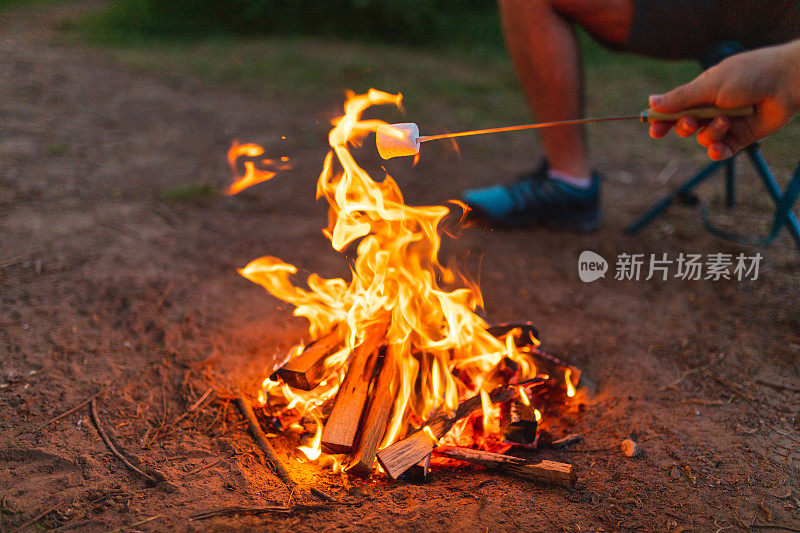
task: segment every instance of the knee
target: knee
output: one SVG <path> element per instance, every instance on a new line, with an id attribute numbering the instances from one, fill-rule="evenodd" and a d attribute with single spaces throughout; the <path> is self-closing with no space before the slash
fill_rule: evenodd
<path id="1" fill-rule="evenodd" d="M 547 20 L 547 15 L 555 13 L 577 22 L 591 17 L 599 8 L 597 0 L 498 0 L 501 13 L 507 20 L 522 18 L 534 22 Z M 610 2 L 602 2 L 601 5 L 605 6 Z M 613 3 L 621 0 L 614 0 Z M 627 2 L 631 0 L 622 0 Z"/>
<path id="2" fill-rule="evenodd" d="M 592 13 L 598 11 L 605 2 L 598 2 L 595 0 L 547 0 L 551 8 L 568 17 L 571 19 L 582 20 L 587 17 Z"/>
<path id="3" fill-rule="evenodd" d="M 529 15 L 538 14 L 544 11 L 552 11 L 555 4 L 563 0 L 498 0 L 501 12 L 506 16 L 512 16 L 517 17 Z"/>

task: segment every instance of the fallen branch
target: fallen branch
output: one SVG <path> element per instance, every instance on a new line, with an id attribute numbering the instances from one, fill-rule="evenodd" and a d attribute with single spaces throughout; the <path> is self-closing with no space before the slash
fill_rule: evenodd
<path id="1" fill-rule="evenodd" d="M 65 531 L 67 531 L 81 527 L 87 526 L 92 523 L 96 521 L 95 519 L 87 519 L 85 520 L 74 521 L 55 528 L 47 530 L 47 533 L 55 533 Z"/>
<path id="2" fill-rule="evenodd" d="M 150 484 L 157 485 L 164 479 L 159 479 L 141 470 L 135 466 L 117 449 L 104 430 L 100 422 L 96 406 L 96 399 L 92 398 L 90 401 L 90 412 L 91 416 L 99 435 L 113 455 L 117 457 L 128 469 L 138 474 L 147 480 Z"/>
<path id="3" fill-rule="evenodd" d="M 550 443 L 550 447 L 557 449 L 562 449 L 575 444 L 582 442 L 584 439 L 583 435 L 579 433 L 575 434 L 571 434 L 567 436 L 557 440 Z"/>
<path id="4" fill-rule="evenodd" d="M 155 515 L 157 516 L 150 517 L 132 524 L 121 526 L 107 533 L 117 533 L 126 530 L 134 528 L 136 526 L 142 525 L 163 517 L 163 515 Z"/>
<path id="5" fill-rule="evenodd" d="M 185 477 L 191 476 L 200 472 L 204 470 L 212 467 L 220 463 L 226 457 L 220 457 L 208 464 L 202 466 L 183 475 Z"/>
<path id="6" fill-rule="evenodd" d="M 663 392 L 670 389 L 674 389 L 688 377 L 699 372 L 703 372 L 710 367 L 722 359 L 719 357 L 703 365 L 689 369 L 680 374 L 680 376 L 673 382 L 660 388 L 660 391 Z"/>
<path id="7" fill-rule="evenodd" d="M 297 485 L 276 455 L 274 449 L 268 441 L 255 416 L 251 403 L 241 391 L 237 397 L 237 403 L 240 410 L 248 423 L 250 432 L 257 445 L 265 455 L 268 467 L 278 477 L 291 489 L 295 489 Z"/>
<path id="8" fill-rule="evenodd" d="M 755 397 L 751 394 L 741 385 L 721 376 L 705 371 L 707 375 L 728 389 L 735 394 L 749 401 L 755 401 Z"/>
<path id="9" fill-rule="evenodd" d="M 781 384 L 777 383 L 773 383 L 759 378 L 760 379 L 756 379 L 756 383 L 765 386 L 778 390 L 781 390 L 791 392 L 800 393 L 800 388 Z"/>
<path id="10" fill-rule="evenodd" d="M 333 497 L 321 490 L 313 487 L 311 487 L 310 490 L 311 493 L 318 498 L 324 501 L 338 503 Z"/>
<path id="11" fill-rule="evenodd" d="M 321 504 L 311 505 L 298 504 L 291 506 L 270 506 L 254 507 L 232 506 L 202 510 L 190 515 L 189 520 L 201 520 L 211 518 L 218 516 L 225 516 L 234 514 L 255 515 L 271 513 L 284 514 L 291 514 L 301 512 L 312 512 L 329 508 L 329 504 Z"/>
<path id="12" fill-rule="evenodd" d="M 208 398 L 214 394 L 214 388 L 208 388 L 208 390 L 185 412 L 174 420 L 170 425 L 174 426 L 181 422 L 192 414 L 196 410 L 205 403 Z"/>
<path id="13" fill-rule="evenodd" d="M 25 523 L 13 530 L 15 533 L 23 530 L 34 524 L 57 509 L 61 504 L 59 503 L 48 508 L 31 519 Z"/>
<path id="14" fill-rule="evenodd" d="M 52 418 L 37 428 L 36 429 L 37 432 L 42 430 L 49 425 L 70 415 L 76 412 L 80 409 L 94 400 L 103 392 L 103 388 L 93 395 L 65 412 Z"/>
<path id="15" fill-rule="evenodd" d="M 525 459 L 507 455 L 480 451 L 467 448 L 452 447 L 439 450 L 435 452 L 446 457 L 487 467 L 489 469 L 509 474 L 514 476 L 537 481 L 549 484 L 573 488 L 578 480 L 571 464 L 557 462 L 545 460 L 534 462 Z"/>

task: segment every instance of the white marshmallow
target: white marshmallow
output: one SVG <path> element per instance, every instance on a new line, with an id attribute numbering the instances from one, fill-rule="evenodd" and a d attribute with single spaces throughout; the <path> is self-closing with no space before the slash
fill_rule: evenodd
<path id="1" fill-rule="evenodd" d="M 419 130 L 417 125 L 413 123 L 399 123 L 397 124 L 379 125 L 376 131 L 376 145 L 380 156 L 384 159 L 418 154 L 420 149 L 419 134 Z"/>

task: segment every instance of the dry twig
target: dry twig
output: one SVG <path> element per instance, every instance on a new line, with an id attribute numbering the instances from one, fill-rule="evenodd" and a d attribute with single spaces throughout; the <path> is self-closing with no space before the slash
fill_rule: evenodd
<path id="1" fill-rule="evenodd" d="M 135 527 L 155 520 L 163 517 L 163 515 L 155 515 L 157 516 L 150 517 L 132 524 L 121 526 L 110 531 L 107 533 L 116 533 L 120 532 L 124 530 L 130 529 Z"/>
<path id="2" fill-rule="evenodd" d="M 189 520 L 201 520 L 220 516 L 236 514 L 253 515 L 272 513 L 285 514 L 292 514 L 300 512 L 312 512 L 329 508 L 329 504 L 321 504 L 311 505 L 298 504 L 291 506 L 274 506 L 252 507 L 233 506 L 202 510 L 190 515 Z"/>
<path id="3" fill-rule="evenodd" d="M 318 498 L 324 501 L 331 502 L 338 502 L 334 498 L 323 491 L 317 488 L 311 487 L 310 490 L 311 493 Z"/>
<path id="4" fill-rule="evenodd" d="M 756 383 L 775 389 L 780 390 L 791 392 L 800 393 L 800 388 L 776 383 L 774 383 L 758 378 L 760 379 L 756 379 Z"/>
<path id="5" fill-rule="evenodd" d="M 55 528 L 47 530 L 47 533 L 55 533 L 69 530 L 79 528 L 91 524 L 96 520 L 90 519 L 86 520 L 82 520 L 71 522 Z"/>
<path id="6" fill-rule="evenodd" d="M 297 485 L 276 455 L 274 450 L 268 441 L 256 418 L 250 401 L 243 393 L 239 393 L 237 399 L 237 403 L 240 410 L 248 423 L 251 435 L 260 449 L 265 455 L 268 466 L 273 472 L 277 476 L 291 489 L 295 489 Z"/>
<path id="7" fill-rule="evenodd" d="M 716 363 L 722 359 L 722 357 L 718 357 L 704 365 L 699 366 L 688 370 L 682 373 L 677 380 L 670 384 L 662 387 L 659 391 L 663 392 L 670 389 L 674 389 L 676 387 L 681 383 L 689 376 L 699 372 L 703 372 Z"/>
<path id="8" fill-rule="evenodd" d="M 48 508 L 14 530 L 14 533 L 21 531 L 25 529 L 34 524 L 57 509 L 61 504 L 59 503 Z"/>
<path id="9" fill-rule="evenodd" d="M 584 438 L 582 434 L 578 433 L 576 434 L 571 434 L 550 443 L 550 447 L 557 449 L 562 449 L 567 447 L 578 443 L 583 442 Z"/>
<path id="10" fill-rule="evenodd" d="M 219 457 L 214 461 L 208 464 L 202 466 L 183 475 L 185 477 L 191 476 L 216 465 L 222 461 L 226 457 Z"/>
<path id="11" fill-rule="evenodd" d="M 97 398 L 103 391 L 102 389 L 89 398 L 81 402 L 72 408 L 61 414 L 52 418 L 37 428 L 36 429 L 37 432 L 42 430 L 49 425 L 57 421 L 74 413 L 83 407 Z"/>
<path id="12" fill-rule="evenodd" d="M 706 371 L 707 375 L 712 378 L 719 383 L 727 388 L 736 395 L 744 399 L 751 401 L 755 401 L 755 397 L 746 390 L 743 386 L 728 379 L 724 377 L 716 375 Z"/>
<path id="13" fill-rule="evenodd" d="M 101 438 L 109 449 L 127 468 L 143 477 L 152 484 L 157 484 L 161 481 L 149 474 L 144 472 L 132 464 L 114 445 L 104 430 L 101 424 L 97 412 L 95 397 L 90 400 L 90 411 L 92 419 Z"/>

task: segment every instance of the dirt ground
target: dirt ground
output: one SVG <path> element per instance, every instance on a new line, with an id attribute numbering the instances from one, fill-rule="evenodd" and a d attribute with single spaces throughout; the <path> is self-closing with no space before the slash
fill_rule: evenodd
<path id="1" fill-rule="evenodd" d="M 444 248 L 476 274 L 478 259 L 488 321 L 533 320 L 542 333 L 545 347 L 582 368 L 588 385 L 554 431 L 583 433 L 586 442 L 564 452 L 541 452 L 540 457 L 574 463 L 580 476 L 575 490 L 542 486 L 469 468 L 435 470 L 429 484 L 351 480 L 298 461 L 290 443 L 274 441 L 294 477 L 352 504 L 304 514 L 188 520 L 198 510 L 229 505 L 266 505 L 289 501 L 289 492 L 266 470 L 233 405 L 214 401 L 182 421 L 178 419 L 208 388 L 253 390 L 275 358 L 303 337 L 305 325 L 285 307 L 234 271 L 251 259 L 269 254 L 325 276 L 345 275 L 346 259 L 333 252 L 320 232 L 326 221 L 325 206 L 314 202 L 314 185 L 325 153 L 328 120 L 340 113 L 340 94 L 321 94 L 319 102 L 267 101 L 190 81 L 180 83 L 125 70 L 96 49 L 52 45 L 50 30 L 69 7 L 0 13 L 0 465 L 0 528 L 10 531 L 37 518 L 29 529 L 124 530 L 347 530 L 714 531 L 800 527 L 800 325 L 797 292 L 800 267 L 796 250 L 785 235 L 767 249 L 740 248 L 701 231 L 697 210 L 679 207 L 637 237 L 621 230 L 657 195 L 665 193 L 699 162 L 678 152 L 659 155 L 678 165 L 666 173 L 613 140 L 634 130 L 613 125 L 600 164 L 606 171 L 603 229 L 589 236 L 533 230 L 495 231 L 472 227 Z M 391 165 L 411 203 L 441 203 L 464 189 L 511 175 L 536 161 L 521 145 L 496 140 L 458 159 L 432 154 L 413 169 L 401 161 Z M 765 257 L 756 281 L 614 281 L 613 260 L 619 253 L 756 253 Z M 177 186 L 203 183 L 221 187 L 230 179 L 225 154 L 232 138 L 259 143 L 291 156 L 295 169 L 238 197 L 181 193 Z M 98 413 L 107 432 L 126 453 L 161 471 L 178 490 L 150 487 L 109 454 L 84 407 L 44 427 L 47 421 L 99 392 Z M 608 277 L 586 285 L 577 277 L 577 258 L 582 250 L 594 250 L 613 262 Z M 743 222 L 753 229 L 767 214 L 767 203 L 746 197 Z M 633 432 L 646 454 L 624 458 L 618 444 Z M 366 168 L 377 168 L 375 156 L 362 150 Z M 742 190 L 760 199 L 759 188 L 748 181 Z"/>

